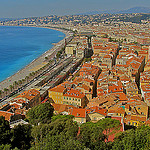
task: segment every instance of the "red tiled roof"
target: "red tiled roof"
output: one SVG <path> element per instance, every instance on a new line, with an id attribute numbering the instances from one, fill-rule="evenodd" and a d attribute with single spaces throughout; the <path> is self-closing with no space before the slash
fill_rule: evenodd
<path id="1" fill-rule="evenodd" d="M 69 97 L 82 98 L 86 96 L 81 92 L 79 90 L 71 89 L 69 90 L 63 95 Z"/>
<path id="2" fill-rule="evenodd" d="M 33 99 L 35 97 L 40 94 L 40 92 L 34 89 L 30 89 L 30 90 L 25 91 L 16 97 L 14 98 L 27 98 L 29 100 Z"/>
<path id="3" fill-rule="evenodd" d="M 62 111 L 67 111 L 68 113 L 69 109 L 73 108 L 77 108 L 75 106 L 62 104 L 58 104 L 52 103 L 52 106 L 55 108 L 53 109 L 59 113 L 64 112 Z"/>
<path id="4" fill-rule="evenodd" d="M 97 113 L 101 114 L 105 116 L 107 115 L 107 110 L 105 109 L 100 108 L 100 107 L 95 106 L 93 107 L 88 108 L 93 111 L 89 112 L 87 112 L 91 114 L 92 113 Z"/>
<path id="5" fill-rule="evenodd" d="M 86 118 L 86 109 L 78 108 L 72 108 L 74 109 L 70 110 L 70 115 L 72 115 L 78 118 Z"/>
<path id="6" fill-rule="evenodd" d="M 5 111 L 1 111 L 0 109 L 0 116 L 6 117 L 5 118 L 5 120 L 10 121 L 11 117 L 12 115 L 13 117 L 14 113 L 7 112 Z"/>

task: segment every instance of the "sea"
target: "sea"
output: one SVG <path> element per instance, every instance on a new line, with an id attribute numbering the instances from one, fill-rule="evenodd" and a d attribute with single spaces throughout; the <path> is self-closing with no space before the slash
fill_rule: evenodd
<path id="1" fill-rule="evenodd" d="M 52 43 L 56 43 L 63 39 L 65 36 L 65 34 L 59 31 L 45 28 L 34 27 L 30 27 L 10 26 L 0 26 L 0 82 L 14 74 L 18 71 L 23 68 L 35 59 L 37 58 L 45 52 L 53 47 Z"/>

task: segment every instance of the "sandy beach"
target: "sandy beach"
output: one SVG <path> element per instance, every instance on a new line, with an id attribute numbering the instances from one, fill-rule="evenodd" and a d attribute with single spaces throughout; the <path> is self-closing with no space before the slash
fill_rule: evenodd
<path id="1" fill-rule="evenodd" d="M 53 28 L 40 26 L 35 26 L 38 27 L 43 28 L 47 28 L 55 30 L 57 30 L 64 33 L 66 35 L 63 40 L 62 40 L 56 44 L 54 45 L 56 46 L 54 46 L 39 57 L 31 62 L 31 63 L 26 66 L 13 75 L 9 77 L 1 82 L 0 83 L 0 90 L 3 90 L 5 88 L 9 88 L 9 86 L 13 84 L 16 81 L 23 79 L 27 76 L 29 75 L 29 73 L 33 72 L 44 66 L 47 63 L 44 61 L 46 56 L 50 56 L 54 51 L 58 51 L 63 47 L 65 43 L 65 39 L 69 38 L 71 34 L 70 32 L 60 29 Z"/>

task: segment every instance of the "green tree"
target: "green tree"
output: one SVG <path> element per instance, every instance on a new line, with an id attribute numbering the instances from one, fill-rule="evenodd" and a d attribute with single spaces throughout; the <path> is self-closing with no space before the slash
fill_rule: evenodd
<path id="1" fill-rule="evenodd" d="M 10 85 L 9 88 L 12 93 L 12 89 L 15 87 L 12 85 Z"/>
<path id="2" fill-rule="evenodd" d="M 30 150 L 38 149 L 47 150 L 51 149 L 52 150 L 56 149 L 54 150 L 84 150 L 85 146 L 84 147 L 83 143 L 80 142 L 76 139 L 72 137 L 68 138 L 64 135 L 63 134 L 59 134 L 59 135 L 52 136 L 48 135 L 47 138 L 44 139 L 42 143 L 38 144 Z"/>
<path id="3" fill-rule="evenodd" d="M 64 118 L 73 119 L 75 117 L 72 115 L 57 115 L 55 116 L 56 115 L 52 116 L 51 121 L 53 122 L 58 119 Z"/>
<path id="4" fill-rule="evenodd" d="M 12 147 L 14 148 L 16 147 L 22 150 L 29 149 L 31 146 L 31 142 L 33 139 L 31 135 L 31 132 L 32 126 L 27 124 L 28 125 L 20 125 L 20 124 L 16 126 L 11 130 L 12 137 L 11 138 Z"/>
<path id="5" fill-rule="evenodd" d="M 10 91 L 6 88 L 4 88 L 4 91 L 7 96 L 7 92 Z"/>
<path id="6" fill-rule="evenodd" d="M 22 80 L 19 80 L 18 83 L 20 87 L 22 84 Z"/>
<path id="7" fill-rule="evenodd" d="M 5 121 L 5 117 L 1 116 L 0 117 L 0 144 L 9 144 L 10 142 L 10 128 L 9 123 L 6 119 Z"/>
<path id="8" fill-rule="evenodd" d="M 29 76 L 26 76 L 25 79 L 27 83 L 29 80 Z"/>
<path id="9" fill-rule="evenodd" d="M 48 60 L 48 57 L 45 57 L 45 60 Z"/>
<path id="10" fill-rule="evenodd" d="M 35 72 L 30 73 L 34 76 L 35 74 Z"/>
<path id="11" fill-rule="evenodd" d="M 25 83 L 25 79 L 22 79 L 22 83 Z"/>
<path id="12" fill-rule="evenodd" d="M 48 103 L 43 103 L 45 104 L 41 104 L 32 108 L 28 111 L 27 116 L 28 119 L 31 124 L 38 125 L 38 123 L 46 123 L 50 122 L 51 118 L 53 115 L 53 113 L 54 109 L 52 105 Z"/>
<path id="13" fill-rule="evenodd" d="M 32 132 L 32 135 L 35 139 L 35 145 L 33 145 L 32 149 L 41 149 L 45 150 L 50 149 L 63 149 L 61 150 L 68 149 L 83 149 L 84 145 L 77 140 L 78 127 L 77 123 L 72 120 L 72 118 L 59 118 L 49 124 L 40 124 L 40 125 L 35 127 Z"/>
<path id="14" fill-rule="evenodd" d="M 2 90 L 0 90 L 0 97 L 2 97 Z"/>
<path id="15" fill-rule="evenodd" d="M 104 118 L 106 119 L 102 119 L 97 122 L 97 126 L 101 127 L 103 131 L 104 133 L 105 131 L 106 138 L 107 143 L 108 141 L 109 135 L 116 133 L 119 129 L 120 131 L 121 125 L 120 121 L 114 119 L 108 118 Z"/>
<path id="16" fill-rule="evenodd" d="M 3 144 L 1 145 L 0 146 L 0 150 L 11 150 L 11 144 L 4 144 L 6 145 Z"/>
<path id="17" fill-rule="evenodd" d="M 80 133 L 78 138 L 81 143 L 85 143 L 84 144 L 86 147 L 92 149 L 90 150 L 100 149 L 98 150 L 106 149 L 106 145 L 104 141 L 105 140 L 105 136 L 102 131 L 103 131 L 102 128 L 93 123 L 89 122 L 91 123 L 86 123 L 81 125 Z"/>
<path id="18" fill-rule="evenodd" d="M 16 80 L 13 84 L 16 89 L 18 85 L 18 82 Z"/>
<path id="19" fill-rule="evenodd" d="M 149 150 L 150 146 L 150 127 L 146 126 L 141 126 L 134 130 L 135 129 L 131 129 L 124 132 L 118 134 L 115 139 L 113 143 L 112 149 L 115 150 L 130 150 L 128 149 L 133 150 Z"/>
<path id="20" fill-rule="evenodd" d="M 60 58 L 61 55 L 60 51 L 59 53 L 58 51 L 56 55 L 57 59 Z"/>

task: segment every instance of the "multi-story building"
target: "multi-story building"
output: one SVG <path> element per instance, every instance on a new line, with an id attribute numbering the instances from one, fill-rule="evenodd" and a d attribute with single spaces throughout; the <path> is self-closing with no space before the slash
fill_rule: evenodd
<path id="1" fill-rule="evenodd" d="M 81 91 L 73 89 L 69 89 L 71 90 L 67 90 L 67 92 L 63 94 L 63 104 L 66 104 L 76 106 L 81 106 L 83 108 L 87 105 L 88 101 L 87 96 L 86 98 L 85 93 L 84 95 Z"/>
<path id="2" fill-rule="evenodd" d="M 66 87 L 62 85 L 59 85 L 49 90 L 49 97 L 52 98 L 53 101 L 58 104 L 63 104 L 63 96 L 67 90 L 67 88 Z"/>

